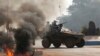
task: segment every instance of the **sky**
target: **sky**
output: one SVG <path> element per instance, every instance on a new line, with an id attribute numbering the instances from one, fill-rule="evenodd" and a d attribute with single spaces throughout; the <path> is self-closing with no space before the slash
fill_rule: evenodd
<path id="1" fill-rule="evenodd" d="M 79 32 L 82 30 L 82 27 L 88 27 L 89 20 L 90 21 L 94 21 L 96 24 L 97 29 L 99 27 L 100 29 L 100 23 L 99 25 L 100 17 L 100 6 L 99 8 L 100 4 L 100 0 L 73 0 L 73 4 L 67 9 L 69 14 L 70 15 L 65 15 L 61 17 L 59 18 L 61 18 L 60 21 L 60 22 L 64 22 L 67 21 L 66 25 L 65 23 L 64 26 L 64 27 L 68 28 L 74 31 Z"/>

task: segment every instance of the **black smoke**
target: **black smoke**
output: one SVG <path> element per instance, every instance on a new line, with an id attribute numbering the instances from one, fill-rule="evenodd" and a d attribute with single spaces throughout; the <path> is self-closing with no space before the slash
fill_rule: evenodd
<path id="1" fill-rule="evenodd" d="M 32 32 L 29 31 L 25 29 L 18 29 L 16 30 L 15 31 L 15 35 L 14 35 L 16 43 L 16 47 L 15 54 L 22 53 L 20 54 L 25 54 L 25 53 L 30 51 L 30 39 L 32 39 Z"/>

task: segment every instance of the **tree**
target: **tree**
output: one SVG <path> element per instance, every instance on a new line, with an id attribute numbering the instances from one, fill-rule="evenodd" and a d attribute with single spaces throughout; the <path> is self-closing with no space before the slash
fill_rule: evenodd
<path id="1" fill-rule="evenodd" d="M 100 35 L 100 29 L 98 27 L 96 30 L 96 34 L 99 35 Z"/>
<path id="2" fill-rule="evenodd" d="M 89 24 L 88 31 L 88 35 L 96 35 L 96 27 L 94 22 L 92 21 L 90 21 Z"/>
<path id="3" fill-rule="evenodd" d="M 85 27 L 83 27 L 81 32 L 86 35 L 87 35 L 87 28 Z"/>

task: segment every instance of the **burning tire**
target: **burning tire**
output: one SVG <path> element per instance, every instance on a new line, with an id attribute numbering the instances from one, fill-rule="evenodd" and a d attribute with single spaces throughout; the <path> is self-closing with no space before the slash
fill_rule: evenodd
<path id="1" fill-rule="evenodd" d="M 56 42 L 54 43 L 53 44 L 55 48 L 59 48 L 61 45 L 61 43 Z"/>
<path id="2" fill-rule="evenodd" d="M 83 40 L 82 38 L 80 42 L 75 45 L 80 48 L 84 46 L 85 44 L 84 38 Z"/>
<path id="3" fill-rule="evenodd" d="M 73 48 L 74 47 L 74 43 L 69 39 L 68 38 L 65 42 L 66 47 L 69 48 Z"/>
<path id="4" fill-rule="evenodd" d="M 43 39 L 42 42 L 42 46 L 45 48 L 49 48 L 51 44 L 49 40 L 47 39 Z"/>

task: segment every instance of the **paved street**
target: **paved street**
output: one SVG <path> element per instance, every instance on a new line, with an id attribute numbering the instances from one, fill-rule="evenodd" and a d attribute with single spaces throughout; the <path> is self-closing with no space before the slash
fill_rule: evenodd
<path id="1" fill-rule="evenodd" d="M 82 48 L 75 48 L 77 47 L 73 48 L 67 48 L 63 45 L 62 44 L 61 48 L 57 49 L 53 48 L 53 46 L 50 46 L 52 47 L 48 49 L 44 49 L 41 44 L 41 42 L 40 44 L 41 40 L 39 40 L 35 42 L 37 43 L 35 47 L 36 47 L 36 51 L 40 51 L 36 53 L 40 55 L 37 56 L 100 56 L 100 46 L 99 45 L 95 46 L 97 45 L 91 46 L 85 46 Z"/>
<path id="2" fill-rule="evenodd" d="M 34 46 L 36 51 L 34 56 L 100 56 L 100 45 L 89 45 L 91 46 L 87 45 L 86 45 L 82 48 L 76 48 L 78 47 L 72 48 L 66 48 L 65 45 L 63 45 L 59 48 L 54 48 L 52 44 L 51 47 L 48 49 L 43 48 L 41 44 L 41 40 L 39 39 L 40 40 L 36 40 L 36 45 Z M 0 56 L 5 56 L 4 54 L 2 55 L 2 53 L 0 53 Z"/>

